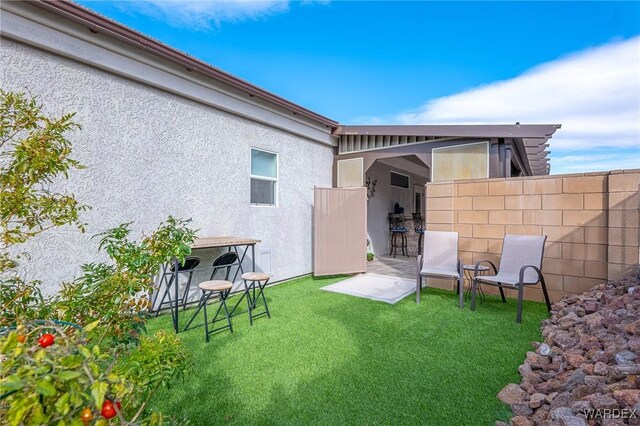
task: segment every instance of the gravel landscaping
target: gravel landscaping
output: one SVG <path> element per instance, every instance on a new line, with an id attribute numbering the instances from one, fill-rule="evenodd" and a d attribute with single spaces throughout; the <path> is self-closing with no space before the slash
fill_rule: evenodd
<path id="1" fill-rule="evenodd" d="M 513 414 L 509 424 L 518 426 L 535 425 L 601 425 L 640 424 L 640 345 L 640 278 L 637 273 L 618 280 L 601 284 L 582 294 L 564 298 L 554 304 L 551 317 L 542 322 L 542 334 L 545 342 L 533 344 L 535 350 L 527 353 L 525 362 L 518 369 L 522 377 L 521 384 L 509 384 L 500 391 L 497 398 L 510 406 Z"/>

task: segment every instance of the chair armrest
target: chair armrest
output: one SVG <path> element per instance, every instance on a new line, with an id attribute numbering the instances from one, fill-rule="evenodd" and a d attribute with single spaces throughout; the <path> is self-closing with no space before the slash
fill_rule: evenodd
<path id="1" fill-rule="evenodd" d="M 423 261 L 423 257 L 422 255 L 418 255 L 417 260 L 417 274 L 419 277 L 422 267 Z"/>
<path id="2" fill-rule="evenodd" d="M 538 275 L 538 279 L 540 282 L 542 275 L 542 274 L 541 270 L 537 267 L 533 265 L 525 265 L 520 269 L 519 278 L 519 282 L 521 285 L 524 281 L 524 275 L 526 271 L 526 270 L 530 268 L 535 270 L 535 271 Z"/>
<path id="3" fill-rule="evenodd" d="M 477 276 L 478 276 L 478 270 L 479 266 L 483 263 L 488 263 L 493 268 L 494 272 L 494 274 L 498 274 L 498 270 L 494 263 L 488 260 L 480 260 L 482 261 L 478 261 L 475 265 L 474 272 L 474 277 Z"/>

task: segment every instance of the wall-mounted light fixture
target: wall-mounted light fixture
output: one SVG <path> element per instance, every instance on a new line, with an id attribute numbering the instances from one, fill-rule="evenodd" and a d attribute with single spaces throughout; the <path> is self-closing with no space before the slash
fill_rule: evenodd
<path id="1" fill-rule="evenodd" d="M 377 184 L 377 179 L 373 180 L 372 181 L 370 176 L 367 176 L 365 184 L 367 189 L 367 199 L 373 198 L 375 193 L 375 187 Z"/>

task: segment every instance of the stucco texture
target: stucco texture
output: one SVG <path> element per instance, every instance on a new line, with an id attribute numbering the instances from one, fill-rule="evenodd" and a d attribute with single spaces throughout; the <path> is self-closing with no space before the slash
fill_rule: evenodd
<path id="1" fill-rule="evenodd" d="M 45 291 L 53 292 L 63 280 L 69 280 L 78 273 L 80 264 L 100 259 L 96 240 L 89 237 L 123 222 L 133 222 L 134 235 L 153 230 L 169 215 L 191 219 L 200 236 L 239 236 L 261 239 L 256 251 L 259 264 L 261 250 L 270 249 L 274 281 L 311 272 L 312 265 L 312 210 L 314 186 L 332 186 L 332 148 L 296 136 L 70 60 L 5 39 L 2 43 L 2 89 L 27 92 L 38 97 L 47 112 L 54 115 L 76 111 L 75 119 L 83 128 L 71 135 L 76 158 L 88 168 L 73 173 L 61 188 L 75 195 L 80 202 L 93 207 L 81 216 L 88 225 L 85 235 L 68 227 L 45 233 L 19 249 L 28 251 L 33 258 L 23 264 L 28 278 L 42 280 Z M 250 146 L 279 153 L 278 207 L 250 207 Z M 206 251 L 201 254 L 208 267 L 215 253 Z"/>

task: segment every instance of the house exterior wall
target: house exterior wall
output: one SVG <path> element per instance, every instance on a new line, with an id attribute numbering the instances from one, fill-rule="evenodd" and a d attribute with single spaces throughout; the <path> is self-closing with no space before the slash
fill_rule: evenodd
<path id="1" fill-rule="evenodd" d="M 372 180 L 377 180 L 374 197 L 368 200 L 367 212 L 368 235 L 374 253 L 379 256 L 389 254 L 390 246 L 390 239 L 388 213 L 392 213 L 396 202 L 405 209 L 405 225 L 409 231 L 407 235 L 409 252 L 411 256 L 415 256 L 417 249 L 417 234 L 415 233 L 411 215 L 414 208 L 414 185 L 424 186 L 427 181 L 426 177 L 413 174 L 377 161 L 368 169 L 367 176 Z M 394 187 L 390 185 L 390 171 L 395 171 L 409 176 L 409 189 Z"/>
<path id="2" fill-rule="evenodd" d="M 566 294 L 581 293 L 605 280 L 615 278 L 627 271 L 634 270 L 640 262 L 639 236 L 640 232 L 639 206 L 640 192 L 640 169 L 610 172 L 501 179 L 488 179 L 435 183 L 427 183 L 426 188 L 427 230 L 458 231 L 460 239 L 460 255 L 466 265 L 486 259 L 499 263 L 504 234 L 547 235 L 542 271 L 552 299 L 558 299 Z M 534 300 L 543 300 L 540 286 L 525 289 L 525 297 Z M 451 288 L 451 282 L 434 280 L 430 285 Z M 486 291 L 496 293 L 496 288 L 486 287 Z"/>
<path id="3" fill-rule="evenodd" d="M 3 60 L 2 85 L 3 90 L 26 91 L 38 97 L 47 112 L 54 115 L 76 111 L 75 119 L 83 128 L 70 135 L 76 157 L 87 169 L 73 172 L 59 188 L 75 195 L 81 203 L 91 206 L 80 218 L 88 224 L 86 235 L 68 227 L 44 233 L 20 249 L 29 252 L 33 258 L 24 264 L 29 279 L 42 279 L 45 291 L 53 292 L 61 282 L 77 274 L 81 263 L 99 260 L 96 241 L 91 236 L 121 223 L 133 221 L 134 235 L 155 229 L 168 215 L 193 219 L 193 225 L 201 236 L 233 235 L 261 239 L 256 251 L 258 266 L 262 266 L 261 250 L 271 250 L 270 270 L 278 280 L 312 272 L 312 211 L 314 186 L 331 186 L 333 157 L 332 147 L 200 103 L 21 43 L 3 39 L 0 47 Z M 279 154 L 278 207 L 250 207 L 250 147 L 271 151 Z M 203 251 L 193 254 L 201 256 L 208 267 L 216 253 Z"/>

